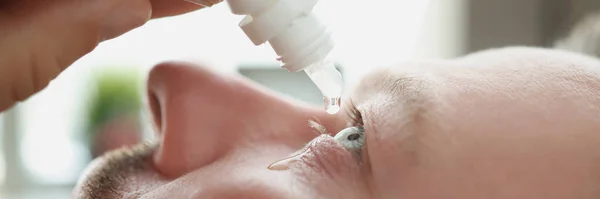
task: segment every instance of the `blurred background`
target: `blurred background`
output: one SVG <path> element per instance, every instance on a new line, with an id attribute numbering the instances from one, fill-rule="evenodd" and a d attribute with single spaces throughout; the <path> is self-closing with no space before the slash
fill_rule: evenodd
<path id="1" fill-rule="evenodd" d="M 303 73 L 289 73 L 280 68 L 275 59 L 275 54 L 268 45 L 256 47 L 246 37 L 237 25 L 243 16 L 232 15 L 224 2 L 211 8 L 180 16 L 155 20 L 121 37 L 103 43 L 91 53 L 76 62 L 41 92 L 0 115 L 0 198 L 30 199 L 37 198 L 68 198 L 71 190 L 81 172 L 90 160 L 108 150 L 136 143 L 144 139 L 152 139 L 153 132 L 144 97 L 146 75 L 153 65 L 161 61 L 177 59 L 208 61 L 217 69 L 229 72 L 238 72 L 272 89 L 307 102 L 320 105 L 322 101 L 318 90 Z M 552 46 L 555 40 L 566 34 L 573 24 L 587 14 L 600 8 L 600 1 L 594 0 L 373 0 L 366 1 L 347 0 L 321 0 L 315 11 L 332 30 L 337 44 L 334 54 L 346 82 L 351 85 L 357 82 L 362 74 L 374 66 L 382 66 L 413 59 L 438 59 L 455 57 L 478 50 L 509 45 Z"/>

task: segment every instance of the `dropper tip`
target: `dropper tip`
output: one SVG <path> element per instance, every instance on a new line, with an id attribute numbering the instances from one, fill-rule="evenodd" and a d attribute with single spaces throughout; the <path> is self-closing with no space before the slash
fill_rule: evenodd
<path id="1" fill-rule="evenodd" d="M 325 108 L 326 112 L 333 115 L 334 114 L 338 113 L 341 108 L 340 107 L 341 101 L 341 97 L 324 97 L 325 104 Z"/>
<path id="2" fill-rule="evenodd" d="M 326 112 L 332 115 L 338 113 L 340 109 L 340 107 L 328 107 L 330 108 L 326 109 Z"/>

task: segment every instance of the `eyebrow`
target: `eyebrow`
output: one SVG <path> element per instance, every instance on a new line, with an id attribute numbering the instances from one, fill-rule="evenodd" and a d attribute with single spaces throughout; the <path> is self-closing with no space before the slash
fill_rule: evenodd
<path id="1" fill-rule="evenodd" d="M 127 181 L 128 176 L 141 171 L 146 171 L 153 168 L 147 161 L 151 156 L 157 145 L 157 142 L 142 142 L 134 146 L 109 152 L 101 157 L 105 159 L 100 165 L 92 170 L 81 186 L 78 197 L 76 198 L 95 198 L 118 198 L 122 197 L 121 191 Z"/>

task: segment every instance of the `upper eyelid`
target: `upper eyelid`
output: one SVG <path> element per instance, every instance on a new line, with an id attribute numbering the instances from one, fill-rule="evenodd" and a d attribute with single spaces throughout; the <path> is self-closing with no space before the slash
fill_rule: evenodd
<path id="1" fill-rule="evenodd" d="M 432 124 L 437 123 L 436 118 L 440 112 L 442 106 L 448 106 L 448 102 L 443 101 L 440 97 L 445 91 L 438 93 L 439 89 L 445 89 L 443 82 L 437 83 L 442 79 L 435 79 L 427 75 L 424 75 L 420 77 L 414 74 L 404 75 L 397 72 L 389 72 L 378 78 L 369 80 L 378 82 L 368 82 L 364 85 L 358 87 L 352 95 L 352 102 L 356 109 L 361 113 L 365 135 L 364 140 L 363 148 L 361 152 L 360 160 L 368 167 L 367 173 L 375 173 L 373 166 L 380 165 L 382 161 L 387 161 L 381 159 L 382 155 L 372 156 L 374 154 L 389 154 L 388 150 L 392 149 L 405 150 L 409 151 L 418 150 L 419 140 L 426 132 L 421 128 L 428 123 Z"/>
<path id="2" fill-rule="evenodd" d="M 436 99 L 435 89 L 434 85 L 438 85 L 432 74 L 411 71 L 394 68 L 388 68 L 367 75 L 356 89 L 350 100 L 356 108 L 361 113 L 364 129 L 371 134 L 380 134 L 376 129 L 385 123 L 388 124 L 390 119 L 398 120 L 397 122 L 401 124 L 402 128 L 417 125 L 413 123 L 429 118 L 427 116 L 435 106 L 439 106 L 437 102 L 443 102 Z"/>
<path id="3" fill-rule="evenodd" d="M 354 104 L 352 101 L 352 99 L 349 99 L 344 107 L 344 111 L 346 114 L 347 124 L 348 122 L 347 127 L 357 126 L 361 126 L 363 125 L 363 121 L 362 114 Z"/>

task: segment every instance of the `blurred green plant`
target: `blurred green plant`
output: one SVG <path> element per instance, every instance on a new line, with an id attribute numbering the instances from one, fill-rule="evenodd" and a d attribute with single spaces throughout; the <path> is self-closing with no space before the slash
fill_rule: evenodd
<path id="1" fill-rule="evenodd" d="M 105 68 L 101 71 L 95 73 L 92 77 L 92 87 L 96 89 L 90 91 L 91 95 L 87 104 L 87 112 L 85 120 L 85 133 L 82 134 L 84 143 L 89 146 L 90 152 L 94 153 L 93 150 L 96 146 L 94 141 L 98 135 L 98 129 L 114 118 L 125 115 L 132 115 L 139 116 L 140 110 L 142 103 L 140 77 L 140 73 L 136 70 L 129 67 L 116 67 L 112 68 Z"/>

